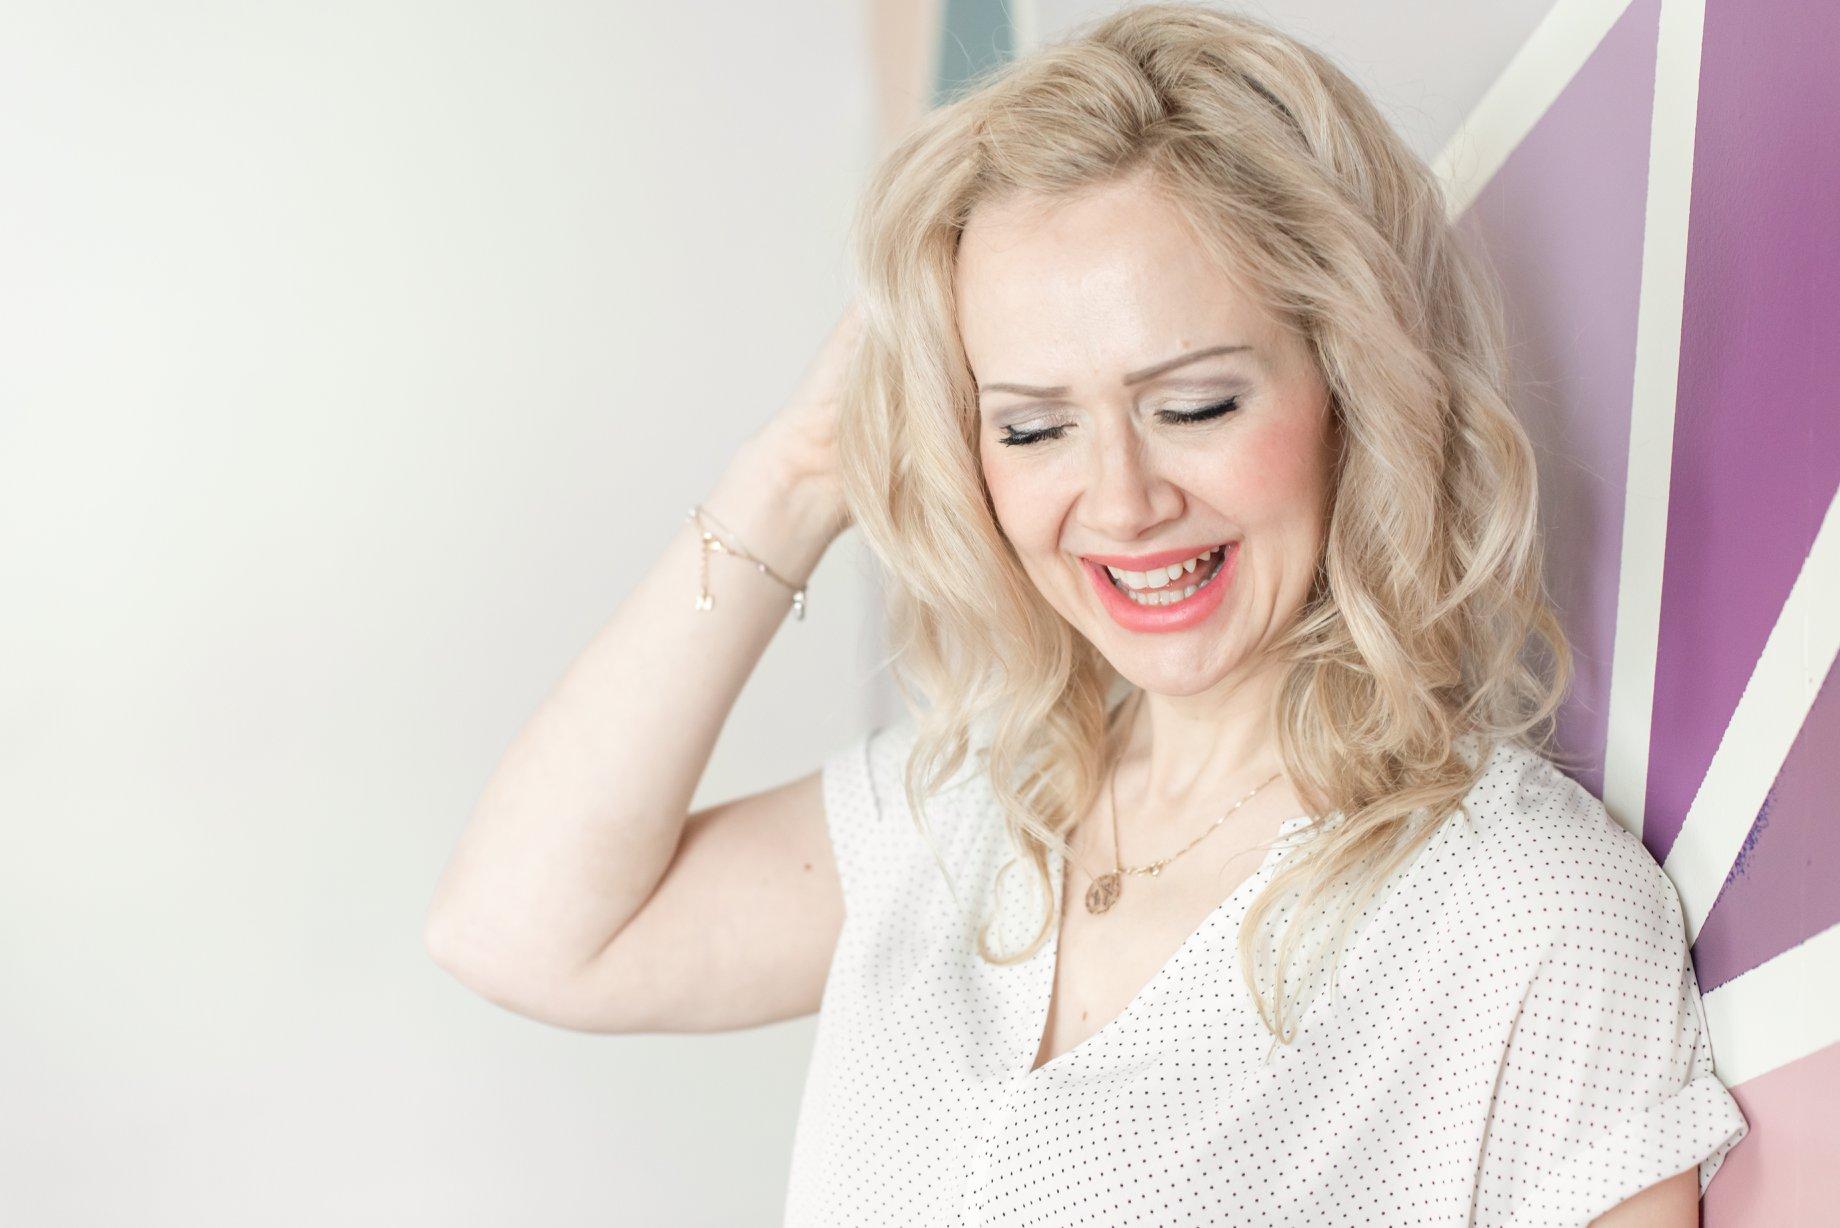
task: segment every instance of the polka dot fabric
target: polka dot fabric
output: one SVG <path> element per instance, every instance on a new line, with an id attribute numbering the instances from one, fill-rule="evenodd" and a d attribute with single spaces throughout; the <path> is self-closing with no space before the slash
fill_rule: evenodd
<path id="1" fill-rule="evenodd" d="M 785 1219 L 787 1225 L 1581 1225 L 1656 1181 L 1697 1164 L 1701 1192 L 1749 1126 L 1716 1075 L 1676 893 L 1653 858 L 1589 793 L 1532 750 L 1500 746 L 1468 799 L 1474 822 L 1453 815 L 1363 914 L 1333 990 L 1312 999 L 1294 1045 L 1273 1047 L 1242 982 L 1234 940 L 1248 904 L 1313 822 L 1292 818 L 1260 867 L 1194 931 L 1113 1021 L 1037 1070 L 1030 1070 L 1049 1004 L 1057 942 L 1009 968 L 983 962 L 971 946 L 984 891 L 1011 853 L 988 781 L 971 765 L 926 807 L 936 840 L 966 899 L 960 910 L 909 815 L 900 778 L 915 732 L 911 716 L 846 744 L 823 765 L 824 798 L 847 914 L 826 985 L 795 1140 Z M 997 946 L 1020 950 L 1043 906 L 1020 867 L 1002 878 Z M 1056 884 L 1067 868 L 1051 855 Z"/>

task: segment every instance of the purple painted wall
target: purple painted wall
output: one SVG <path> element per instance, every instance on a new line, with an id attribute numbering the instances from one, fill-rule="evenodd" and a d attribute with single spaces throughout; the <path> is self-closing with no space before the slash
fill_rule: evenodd
<path id="1" fill-rule="evenodd" d="M 1538 451 L 1543 514 L 1549 543 L 1549 586 L 1577 656 L 1577 680 L 1558 727 L 1560 745 L 1587 765 L 1575 775 L 1601 797 L 1611 660 L 1615 629 L 1654 79 L 1659 0 L 1635 0 L 1568 86 L 1475 200 L 1460 222 L 1488 249 L 1508 299 L 1517 409 Z"/>
<path id="2" fill-rule="evenodd" d="M 1706 6 L 1677 413 L 1645 833 L 1658 855 L 1666 854 L 1840 480 L 1840 407 L 1829 371 L 1840 331 L 1840 8 L 1791 0 L 1714 0 Z"/>
<path id="3" fill-rule="evenodd" d="M 1742 754 L 1749 736 L 1729 724 L 1840 483 L 1840 398 L 1820 367 L 1840 352 L 1840 7 L 1781 0 L 1707 0 L 1703 30 L 1669 499 L 1665 508 L 1666 536 L 1643 837 L 1658 861 L 1666 859 L 1715 753 L 1729 737 Z M 1660 0 L 1636 0 L 1466 213 L 1462 223 L 1486 245 L 1505 282 L 1515 346 L 1517 406 L 1539 451 L 1553 593 L 1578 653 L 1579 676 L 1558 730 L 1563 748 L 1583 761 L 1578 779 L 1601 797 L 1623 523 Z M 1707 994 L 1839 924 L 1840 684 L 1829 661 L 1809 665 L 1825 682 L 1697 939 L 1694 961 Z M 1840 1045 L 1803 1056 L 1783 1042 L 1790 1059 L 1733 1088 L 1752 1127 L 1707 1192 L 1708 1225 L 1836 1222 L 1836 1167 L 1815 1157 L 1840 1154 L 1840 1118 L 1803 1107 L 1840 1104 Z M 1745 1037 L 1747 1052 L 1773 1053 L 1774 1037 Z M 1832 594 L 1817 602 L 1818 617 L 1840 617 Z M 1805 695 L 1780 696 L 1799 710 Z"/>

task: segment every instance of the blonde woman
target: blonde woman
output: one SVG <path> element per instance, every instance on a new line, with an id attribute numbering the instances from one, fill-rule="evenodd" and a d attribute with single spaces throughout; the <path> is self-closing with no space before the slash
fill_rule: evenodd
<path id="1" fill-rule="evenodd" d="M 862 296 L 815 360 L 800 394 L 750 441 L 507 752 L 449 866 L 428 925 L 430 949 L 461 980 L 505 1006 L 566 1027 L 609 1032 L 715 1031 L 821 1012 L 785 1208 L 791 1224 L 1697 1224 L 1697 1198 L 1747 1124 L 1715 1075 L 1678 903 L 1654 859 L 1544 751 L 1571 659 L 1543 591 L 1533 452 L 1508 403 L 1499 310 L 1484 274 L 1449 226 L 1436 182 L 1353 84 L 1321 55 L 1257 21 L 1201 7 L 1146 4 L 1009 65 L 927 118 L 878 168 L 853 236 Z M 819 772 L 695 814 L 683 814 L 733 700 L 829 543 L 853 522 L 884 566 L 896 673 L 909 715 L 838 749 Z"/>

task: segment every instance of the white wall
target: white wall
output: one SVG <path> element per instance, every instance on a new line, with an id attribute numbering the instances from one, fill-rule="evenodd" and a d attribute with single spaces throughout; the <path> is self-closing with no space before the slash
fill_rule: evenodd
<path id="1" fill-rule="evenodd" d="M 850 0 L 741 5 L 559 2 L 60 3 L 8 6 L 0 62 L 0 834 L 0 1222 L 25 1225 L 776 1224 L 813 1020 L 717 1037 L 588 1037 L 527 1022 L 469 994 L 434 967 L 421 948 L 421 920 L 442 861 L 504 744 L 719 472 L 730 448 L 778 406 L 845 301 L 847 213 L 874 152 L 863 16 Z M 697 804 L 790 779 L 862 725 L 870 695 L 859 638 L 868 596 L 851 534 L 814 577 L 808 620 L 786 623 L 726 730 Z"/>

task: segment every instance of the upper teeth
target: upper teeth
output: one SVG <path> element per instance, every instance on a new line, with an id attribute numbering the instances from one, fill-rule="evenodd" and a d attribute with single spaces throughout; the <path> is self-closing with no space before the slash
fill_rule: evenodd
<path id="1" fill-rule="evenodd" d="M 1215 555 L 1222 547 L 1215 546 L 1194 557 L 1179 563 L 1142 572 L 1130 571 L 1108 566 L 1107 570 L 1120 584 L 1133 589 L 1152 589 L 1162 587 L 1179 576 L 1192 572 L 1203 562 Z"/>

